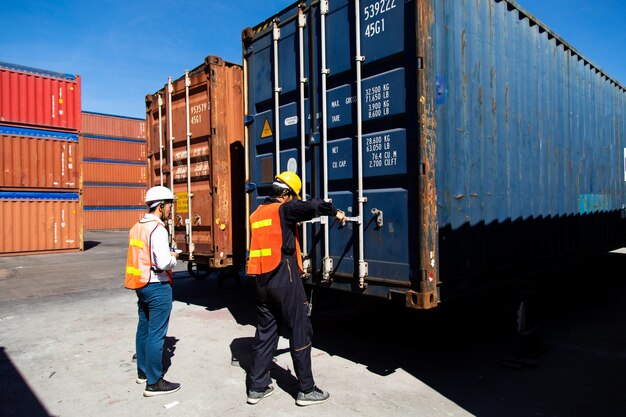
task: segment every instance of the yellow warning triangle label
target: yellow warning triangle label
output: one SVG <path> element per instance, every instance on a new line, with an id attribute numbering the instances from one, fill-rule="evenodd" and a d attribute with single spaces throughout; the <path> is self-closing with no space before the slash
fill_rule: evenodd
<path id="1" fill-rule="evenodd" d="M 267 118 L 265 118 L 265 119 L 262 132 L 260 137 L 262 138 L 266 138 L 274 135 L 273 134 L 269 122 Z"/>

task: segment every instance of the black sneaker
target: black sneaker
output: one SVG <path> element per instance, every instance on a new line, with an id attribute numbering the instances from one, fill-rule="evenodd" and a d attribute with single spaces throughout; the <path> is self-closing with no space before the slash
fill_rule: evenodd
<path id="1" fill-rule="evenodd" d="M 155 384 L 151 385 L 147 384 L 143 394 L 146 398 L 147 397 L 162 395 L 173 393 L 180 389 L 180 383 L 173 383 L 165 380 L 162 378 Z"/>
<path id="2" fill-rule="evenodd" d="M 315 386 L 314 386 L 312 390 L 307 393 L 303 392 L 298 392 L 296 402 L 297 406 L 305 406 L 323 403 L 328 400 L 330 396 L 328 392 L 322 390 Z"/>
<path id="3" fill-rule="evenodd" d="M 274 389 L 271 385 L 267 387 L 262 391 L 258 391 L 248 390 L 247 397 L 248 395 L 247 402 L 248 404 L 252 404 L 252 405 L 257 403 L 262 399 L 267 397 L 273 394 Z"/>
<path id="4" fill-rule="evenodd" d="M 144 372 L 140 370 L 137 371 L 137 376 L 136 383 L 139 384 L 144 384 L 147 382 L 147 378 Z"/>

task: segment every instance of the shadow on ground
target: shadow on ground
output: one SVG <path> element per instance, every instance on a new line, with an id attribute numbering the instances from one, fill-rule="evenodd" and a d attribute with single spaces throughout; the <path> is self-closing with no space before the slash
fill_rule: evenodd
<path id="1" fill-rule="evenodd" d="M 626 397 L 623 380 L 626 373 L 626 281 L 621 278 L 626 267 L 626 255 L 610 254 L 534 277 L 535 293 L 526 303 L 529 308 L 528 316 L 540 331 L 541 356 L 530 357 L 518 367 L 504 366 L 503 358 L 515 356 L 519 351 L 517 334 L 519 295 L 515 288 L 506 288 L 437 307 L 431 311 L 413 311 L 385 300 L 373 299 L 335 291 L 315 291 L 313 318 L 315 348 L 363 365 L 376 374 L 387 375 L 404 370 L 477 417 L 513 417 L 546 416 L 572 417 L 596 415 L 626 416 L 626 409 L 621 405 Z M 227 308 L 239 324 L 254 324 L 254 285 L 243 278 L 241 285 L 230 279 L 221 283 L 213 276 L 201 281 L 181 273 L 176 279 L 174 295 L 177 301 L 205 306 L 209 310 Z M 234 340 L 231 345 L 234 364 L 249 370 L 252 341 L 251 337 Z M 271 374 L 281 388 L 295 395 L 297 385 L 293 375 L 275 364 Z M 333 381 L 319 381 L 332 391 Z"/>
<path id="2" fill-rule="evenodd" d="M 18 371 L 12 362 L 10 358 L 6 355 L 4 347 L 0 347 L 0 415 L 4 417 L 50 417 L 50 415 Z"/>
<path id="3" fill-rule="evenodd" d="M 99 241 L 85 241 L 84 244 L 84 251 L 88 251 L 88 250 L 93 248 L 97 246 L 102 242 Z"/>
<path id="4" fill-rule="evenodd" d="M 242 275 L 237 279 L 212 272 L 208 277 L 201 279 L 192 278 L 187 272 L 174 272 L 173 297 L 175 301 L 202 306 L 211 311 L 227 308 L 239 325 L 255 325 L 255 304 L 254 283 Z"/>

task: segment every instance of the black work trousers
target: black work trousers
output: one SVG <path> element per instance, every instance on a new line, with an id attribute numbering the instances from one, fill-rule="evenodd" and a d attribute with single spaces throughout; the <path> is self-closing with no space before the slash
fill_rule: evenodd
<path id="1" fill-rule="evenodd" d="M 270 273 L 258 275 L 256 279 L 257 303 L 257 326 L 253 351 L 253 362 L 248 377 L 248 388 L 252 390 L 261 391 L 271 383 L 269 372 L 278 344 L 281 325 L 289 333 L 290 351 L 300 390 L 305 392 L 310 390 L 315 386 L 311 366 L 311 347 L 312 327 L 308 314 L 308 302 L 295 258 L 291 256 L 285 256 L 277 268 Z"/>

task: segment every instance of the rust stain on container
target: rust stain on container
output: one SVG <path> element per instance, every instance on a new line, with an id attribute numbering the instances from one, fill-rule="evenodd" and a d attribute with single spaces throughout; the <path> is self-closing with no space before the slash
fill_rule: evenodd
<path id="1" fill-rule="evenodd" d="M 25 191 L 21 192 L 0 192 L 0 256 L 69 251 L 78 251 L 83 249 L 83 212 L 78 193 L 68 193 L 34 192 Z"/>
<path id="2" fill-rule="evenodd" d="M 103 114 L 83 111 L 81 114 L 82 120 L 82 134 L 91 134 L 132 139 L 145 139 L 146 135 L 145 120 L 121 116 Z"/>
<path id="3" fill-rule="evenodd" d="M 85 158 L 92 158 L 107 159 L 127 161 L 146 161 L 146 142 L 135 140 L 123 140 L 119 139 L 95 137 L 84 134 L 81 136 L 83 145 L 83 154 Z"/>
<path id="4" fill-rule="evenodd" d="M 79 154 L 79 146 L 78 135 L 61 132 L 56 132 L 5 126 L 0 126 L 0 187 L 7 189 L 22 188 L 79 189 L 81 184 L 81 158 Z"/>
<path id="5" fill-rule="evenodd" d="M 191 192 L 193 196 L 191 206 L 187 212 L 174 212 L 175 234 L 174 239 L 178 247 L 183 250 L 183 257 L 191 255 L 196 262 L 206 264 L 213 268 L 220 268 L 243 262 L 245 247 L 244 181 L 242 67 L 235 64 L 228 63 L 217 57 L 209 56 L 202 65 L 190 71 L 189 100 L 186 104 L 186 89 L 184 76 L 174 81 L 171 98 L 172 132 L 168 128 L 169 96 L 167 86 L 158 92 L 146 97 L 146 122 L 148 135 L 149 177 L 150 185 L 173 186 L 173 191 L 180 195 Z M 189 242 L 185 222 L 191 224 L 192 241 Z M 187 145 L 187 122 L 191 135 L 189 149 Z M 191 188 L 189 191 L 187 178 L 191 178 Z M 213 224 L 216 218 L 220 219 L 220 225 Z M 170 154 L 170 137 L 174 138 Z M 161 150 L 164 154 L 161 166 Z M 159 129 L 159 110 L 161 114 Z M 162 100 L 159 107 L 159 95 Z"/>
<path id="6" fill-rule="evenodd" d="M 85 185 L 83 188 L 83 201 L 85 207 L 104 206 L 143 206 L 146 191 L 144 186 L 126 186 L 122 184 L 104 184 L 102 185 Z"/>
<path id="7" fill-rule="evenodd" d="M 146 184 L 146 168 L 145 164 L 140 164 L 122 163 L 118 161 L 91 161 L 85 160 L 83 164 L 84 176 L 84 182 L 116 183 L 137 184 Z"/>
<path id="8" fill-rule="evenodd" d="M 97 230 L 130 229 L 135 223 L 141 219 L 146 211 L 145 208 L 134 208 L 86 207 L 84 211 L 85 221 L 85 230 Z"/>
<path id="9" fill-rule="evenodd" d="M 76 75 L 58 73 L 10 64 L 0 63 L 0 123 L 26 125 L 49 128 L 57 130 L 81 131 L 81 81 L 80 76 Z"/>

